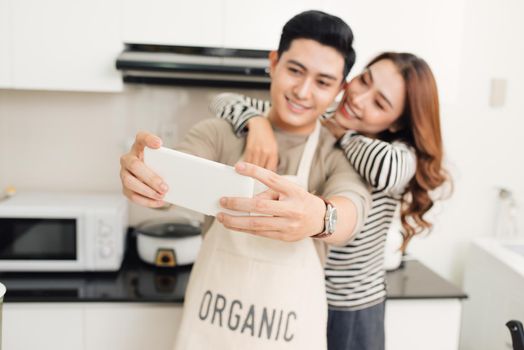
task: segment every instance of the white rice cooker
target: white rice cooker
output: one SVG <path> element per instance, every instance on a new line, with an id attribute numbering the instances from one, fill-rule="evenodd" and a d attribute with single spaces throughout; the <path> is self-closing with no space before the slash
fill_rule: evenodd
<path id="1" fill-rule="evenodd" d="M 5 286 L 1 283 L 0 284 L 0 350 L 2 346 L 2 310 L 3 300 L 6 290 Z"/>
<path id="2" fill-rule="evenodd" d="M 137 249 L 140 259 L 149 264 L 161 267 L 171 267 L 189 265 L 194 263 L 198 254 L 202 242 L 201 231 L 201 226 L 198 221 L 184 218 L 178 218 L 174 219 L 152 220 L 143 223 L 136 228 L 137 242 Z"/>

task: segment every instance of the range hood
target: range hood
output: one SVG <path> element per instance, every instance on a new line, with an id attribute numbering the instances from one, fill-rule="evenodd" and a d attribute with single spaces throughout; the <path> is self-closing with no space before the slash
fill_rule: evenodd
<path id="1" fill-rule="evenodd" d="M 124 83 L 160 84 L 165 85 L 185 85 L 195 86 L 252 88 L 267 89 L 270 85 L 268 51 L 262 50 L 228 49 L 224 48 L 176 46 L 141 44 L 126 44 L 124 51 L 117 57 L 116 68 L 122 71 Z"/>

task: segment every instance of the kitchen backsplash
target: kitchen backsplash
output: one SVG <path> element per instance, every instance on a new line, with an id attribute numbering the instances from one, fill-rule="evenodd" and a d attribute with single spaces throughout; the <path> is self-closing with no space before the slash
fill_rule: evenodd
<path id="1" fill-rule="evenodd" d="M 166 146 L 171 147 L 198 121 L 212 117 L 208 110 L 209 103 L 215 95 L 226 90 L 221 89 L 143 86 L 139 85 L 128 85 L 122 94 L 0 90 L 0 191 L 12 184 L 19 190 L 110 191 L 120 191 L 119 168 L 119 158 L 128 148 L 137 131 L 147 130 L 162 136 Z M 147 218 L 166 214 L 132 205 L 130 223 L 135 224 Z M 248 95 L 264 98 L 268 98 L 268 92 L 249 90 Z"/>

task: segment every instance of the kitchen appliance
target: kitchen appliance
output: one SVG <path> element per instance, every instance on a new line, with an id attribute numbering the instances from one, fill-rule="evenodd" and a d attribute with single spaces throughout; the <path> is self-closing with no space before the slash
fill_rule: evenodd
<path id="1" fill-rule="evenodd" d="M 402 229 L 399 208 L 397 208 L 386 236 L 386 240 L 384 250 L 384 267 L 387 271 L 391 271 L 395 270 L 401 266 L 403 255 L 403 253 L 400 248 L 401 248 L 403 242 Z"/>
<path id="2" fill-rule="evenodd" d="M 153 220 L 145 222 L 136 228 L 137 240 L 137 249 L 140 259 L 147 263 L 160 267 L 171 267 L 187 265 L 194 263 L 198 254 L 202 242 L 201 233 L 201 227 L 198 221 L 183 217 L 166 220 Z"/>
<path id="3" fill-rule="evenodd" d="M 1 283 L 0 284 L 0 350 L 1 350 L 2 346 L 2 314 L 3 302 L 3 298 L 5 294 L 6 290 L 5 286 Z"/>
<path id="4" fill-rule="evenodd" d="M 53 271 L 57 272 L 74 271 L 115 271 L 119 269 L 123 258 L 128 209 L 127 201 L 123 196 L 114 194 L 65 193 L 54 192 L 20 192 L 0 203 L 0 271 Z"/>
<path id="5" fill-rule="evenodd" d="M 510 332 L 512 340 L 513 350 L 524 350 L 524 328 L 522 322 L 521 322 L 517 320 L 511 320 L 506 323 L 506 325 Z"/>
<path id="6" fill-rule="evenodd" d="M 268 50 L 254 50 L 208 47 L 195 47 L 128 43 L 118 57 L 116 63 L 116 68 L 122 71 L 124 83 L 133 83 L 206 86 L 212 87 L 268 89 L 270 84 Z"/>

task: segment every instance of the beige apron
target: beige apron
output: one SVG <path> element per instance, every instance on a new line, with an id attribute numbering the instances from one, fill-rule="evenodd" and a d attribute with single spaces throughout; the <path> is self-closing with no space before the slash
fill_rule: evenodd
<path id="1" fill-rule="evenodd" d="M 319 350 L 326 349 L 327 308 L 324 281 L 323 269 L 312 238 L 291 243 L 228 230 L 216 220 L 205 236 L 197 261 L 194 265 L 185 296 L 183 317 L 175 345 L 176 350 L 287 349 L 314 349 Z M 315 131 L 308 137 L 296 176 L 285 176 L 306 189 L 312 161 L 318 142 L 320 127 L 318 122 Z"/>

